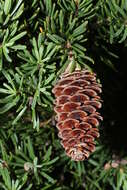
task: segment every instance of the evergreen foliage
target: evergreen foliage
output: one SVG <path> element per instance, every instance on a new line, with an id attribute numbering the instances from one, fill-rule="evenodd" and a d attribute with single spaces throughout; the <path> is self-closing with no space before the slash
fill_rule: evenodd
<path id="1" fill-rule="evenodd" d="M 110 72 L 113 77 L 126 72 L 121 70 L 122 50 L 126 51 L 127 41 L 127 0 L 27 0 L 0 0 L 0 190 L 92 190 L 127 190 L 127 163 L 125 151 L 114 152 L 107 139 L 107 134 L 104 129 L 106 124 L 113 123 L 109 126 L 115 125 L 113 119 L 108 116 L 112 114 L 112 109 L 108 109 L 111 105 L 114 106 L 108 97 L 107 92 L 115 94 L 117 86 L 113 85 L 110 92 L 110 81 L 106 78 Z M 75 67 L 83 68 L 87 68 L 96 72 L 98 79 L 103 84 L 104 107 L 102 111 L 104 116 L 104 122 L 100 128 L 102 134 L 100 140 L 97 141 L 96 151 L 91 155 L 89 159 L 83 162 L 76 162 L 72 161 L 66 156 L 58 138 L 54 120 L 53 103 L 54 97 L 52 93 L 52 89 L 56 82 L 59 76 L 66 68 L 71 61 L 73 71 Z M 120 90 L 122 86 L 115 80 Z M 107 79 L 108 83 L 104 84 Z"/>

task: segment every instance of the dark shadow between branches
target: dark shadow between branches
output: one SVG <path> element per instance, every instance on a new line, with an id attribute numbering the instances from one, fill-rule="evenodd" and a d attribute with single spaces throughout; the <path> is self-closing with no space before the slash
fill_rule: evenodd
<path id="1" fill-rule="evenodd" d="M 109 67 L 103 64 L 99 63 L 96 66 L 96 71 L 101 81 L 103 88 L 103 103 L 102 114 L 104 118 L 104 120 L 101 127 L 101 134 L 102 132 L 101 138 L 103 142 L 104 143 L 110 147 L 112 152 L 114 152 L 119 155 L 122 153 L 124 155 L 127 149 L 127 66 L 126 62 L 127 58 L 127 49 L 120 45 L 118 48 L 118 46 L 114 47 L 119 56 L 119 59 L 114 64 L 115 68 L 116 66 L 117 72 L 114 71 Z"/>

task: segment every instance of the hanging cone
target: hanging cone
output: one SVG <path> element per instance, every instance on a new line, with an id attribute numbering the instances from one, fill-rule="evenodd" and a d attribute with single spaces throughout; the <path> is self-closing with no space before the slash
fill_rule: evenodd
<path id="1" fill-rule="evenodd" d="M 54 111 L 55 109 L 56 115 L 57 127 L 59 131 L 58 135 L 61 139 L 61 143 L 65 150 L 67 155 L 76 161 L 80 161 L 85 159 L 89 157 L 90 153 L 95 150 L 95 139 L 99 137 L 99 132 L 97 126 L 99 125 L 99 121 L 103 119 L 97 111 L 97 110 L 101 108 L 101 99 L 99 95 L 101 92 L 101 85 L 96 82 L 96 75 L 92 73 L 87 70 L 77 70 L 70 74 L 64 73 L 61 78 L 57 83 L 53 89 L 53 92 L 56 97 Z"/>

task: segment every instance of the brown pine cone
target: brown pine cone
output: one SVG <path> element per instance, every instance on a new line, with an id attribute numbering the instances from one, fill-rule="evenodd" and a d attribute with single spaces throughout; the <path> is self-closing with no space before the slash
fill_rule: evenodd
<path id="1" fill-rule="evenodd" d="M 101 93 L 101 85 L 96 82 L 96 74 L 92 73 L 87 70 L 77 70 L 70 74 L 64 73 L 53 89 L 53 92 L 56 98 L 55 105 L 54 109 L 56 113 L 57 127 L 59 131 L 58 136 L 62 139 L 61 142 L 62 145 L 65 149 L 67 155 L 76 161 L 80 161 L 85 159 L 89 157 L 90 153 L 95 150 L 95 138 L 99 138 L 99 132 L 97 126 L 99 125 L 99 121 L 103 119 L 96 110 L 101 108 L 101 99 L 99 95 L 97 95 Z"/>

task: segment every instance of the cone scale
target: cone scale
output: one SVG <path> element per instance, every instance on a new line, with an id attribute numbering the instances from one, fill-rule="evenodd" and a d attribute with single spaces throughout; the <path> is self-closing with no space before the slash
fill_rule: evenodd
<path id="1" fill-rule="evenodd" d="M 64 73 L 53 89 L 53 92 L 55 96 L 55 103 L 54 110 L 56 114 L 57 127 L 59 131 L 58 135 L 61 140 L 61 143 L 64 148 L 66 153 L 72 160 L 77 161 L 81 161 L 87 159 L 91 153 L 95 150 L 95 139 L 99 137 L 99 133 L 98 128 L 99 123 L 102 118 L 98 111 L 101 107 L 101 100 L 100 95 L 101 91 L 101 85 L 97 83 L 95 74 L 90 72 L 87 70 L 77 70 L 71 73 Z"/>

